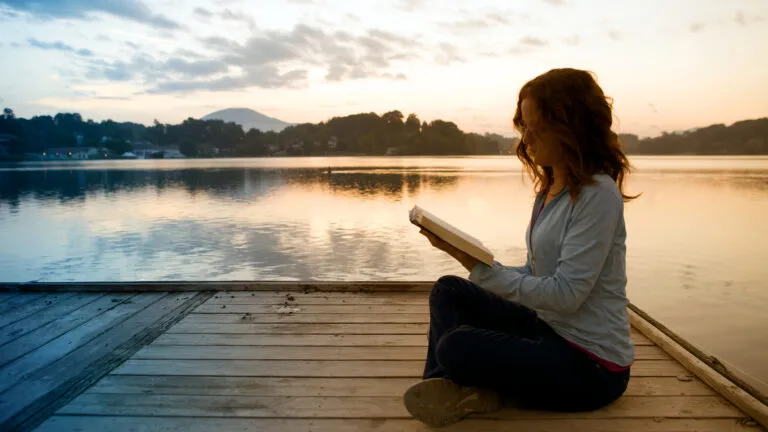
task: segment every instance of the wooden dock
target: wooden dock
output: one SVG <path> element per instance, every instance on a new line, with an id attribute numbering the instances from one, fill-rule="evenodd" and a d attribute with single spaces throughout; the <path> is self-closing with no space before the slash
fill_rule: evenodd
<path id="1" fill-rule="evenodd" d="M 56 292 L 0 293 L 0 430 L 77 431 L 380 431 L 425 431 L 431 429 L 410 418 L 402 403 L 402 392 L 420 378 L 425 355 L 428 312 L 426 285 L 400 290 L 392 284 L 311 293 L 308 284 L 249 285 L 251 290 L 234 290 L 235 286 L 206 284 L 204 292 L 170 287 L 175 292 L 157 292 L 144 286 L 132 286 L 144 292 L 99 292 L 90 285 L 75 286 L 68 290 L 50 286 Z M 721 394 L 684 366 L 657 343 L 632 328 L 638 355 L 627 392 L 614 405 L 589 413 L 556 413 L 520 410 L 510 407 L 488 415 L 473 417 L 441 430 L 452 431 L 765 431 L 743 409 Z"/>

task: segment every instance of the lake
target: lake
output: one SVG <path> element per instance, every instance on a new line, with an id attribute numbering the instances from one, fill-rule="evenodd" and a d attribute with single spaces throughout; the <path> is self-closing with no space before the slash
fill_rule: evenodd
<path id="1" fill-rule="evenodd" d="M 407 219 L 407 211 L 417 203 L 481 239 L 503 263 L 516 264 L 525 260 L 524 235 L 534 195 L 518 161 L 514 157 L 367 158 L 292 158 L 55 162 L 0 165 L 0 281 L 339 280 L 431 280 L 448 273 L 467 275 L 450 257 L 432 248 Z M 768 157 L 633 157 L 636 170 L 629 178 L 627 191 L 644 195 L 627 205 L 629 299 L 705 351 L 711 353 L 758 388 L 768 394 L 768 223 Z"/>

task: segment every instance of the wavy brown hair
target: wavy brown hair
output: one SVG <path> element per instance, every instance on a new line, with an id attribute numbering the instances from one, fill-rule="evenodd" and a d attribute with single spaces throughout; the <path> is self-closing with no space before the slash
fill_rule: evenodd
<path id="1" fill-rule="evenodd" d="M 583 186 L 594 182 L 593 175 L 603 173 L 612 177 L 617 184 L 625 201 L 637 198 L 624 193 L 624 181 L 631 168 L 629 161 L 622 149 L 617 136 L 612 130 L 612 100 L 606 96 L 590 72 L 568 68 L 552 69 L 526 83 L 520 90 L 513 124 L 524 135 L 515 151 L 534 181 L 537 194 L 546 193 L 554 182 L 553 168 L 537 166 L 530 156 L 525 138 L 521 106 L 523 100 L 529 98 L 534 101 L 541 116 L 543 126 L 557 138 L 568 175 L 566 180 L 572 199 L 577 197 Z"/>

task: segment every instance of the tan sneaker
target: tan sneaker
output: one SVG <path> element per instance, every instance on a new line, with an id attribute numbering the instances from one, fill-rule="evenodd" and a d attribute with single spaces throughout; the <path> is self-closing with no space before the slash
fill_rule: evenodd
<path id="1" fill-rule="evenodd" d="M 462 387 L 445 378 L 431 378 L 412 385 L 404 394 L 404 403 L 406 408 L 413 417 L 426 424 L 433 427 L 438 427 L 457 422 L 472 413 L 483 413 L 496 411 L 502 407 L 501 397 L 494 391 L 472 387 Z"/>

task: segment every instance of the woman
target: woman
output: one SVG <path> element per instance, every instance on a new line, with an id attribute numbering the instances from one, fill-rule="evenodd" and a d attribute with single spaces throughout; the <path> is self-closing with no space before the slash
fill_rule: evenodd
<path id="1" fill-rule="evenodd" d="M 416 418 L 435 427 L 461 420 L 468 413 L 498 410 L 503 396 L 529 408 L 562 411 L 591 411 L 615 401 L 626 390 L 634 357 L 626 298 L 624 201 L 634 199 L 623 192 L 623 183 L 630 166 L 612 130 L 612 106 L 590 73 L 573 69 L 554 69 L 526 83 L 521 89 L 513 122 L 522 135 L 516 154 L 533 176 L 536 195 L 527 236 L 527 263 L 522 267 L 487 266 L 423 230 L 432 245 L 455 257 L 470 273 L 469 280 L 447 275 L 435 282 L 430 295 L 430 331 L 424 379 L 407 390 L 403 398 L 407 409 Z"/>

